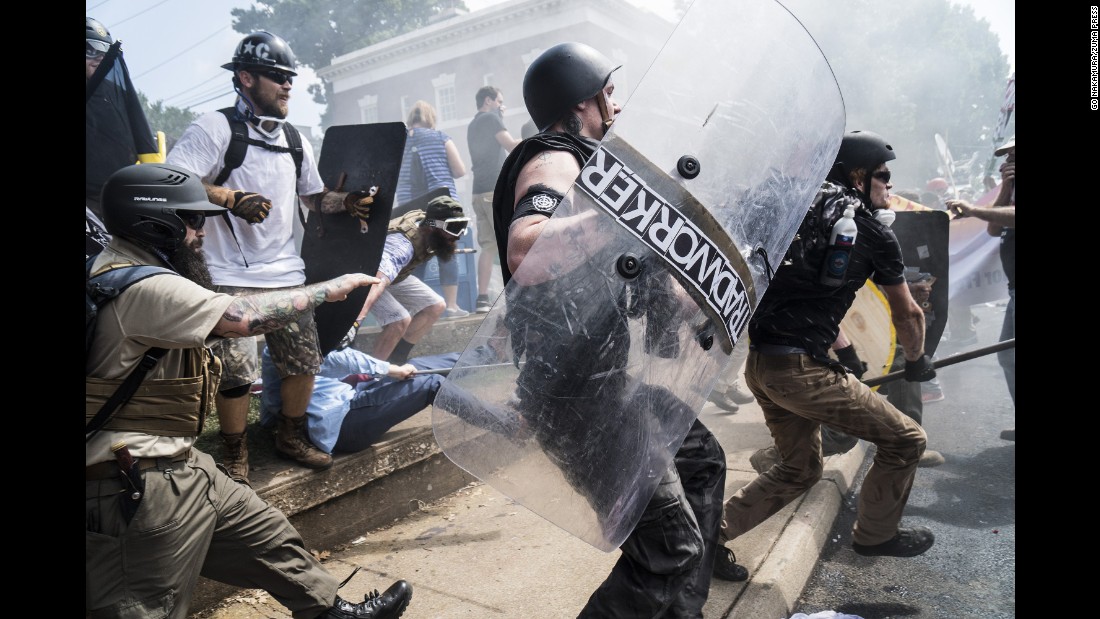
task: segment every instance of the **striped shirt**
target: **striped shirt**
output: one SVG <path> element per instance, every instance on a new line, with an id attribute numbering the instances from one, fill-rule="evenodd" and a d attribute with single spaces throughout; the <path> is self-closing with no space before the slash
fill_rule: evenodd
<path id="1" fill-rule="evenodd" d="M 441 131 L 419 127 L 415 127 L 406 142 L 395 196 L 395 200 L 398 205 L 406 203 L 411 199 L 433 189 L 445 186 L 454 200 L 458 199 L 455 183 L 450 169 L 445 144 L 452 139 Z"/>

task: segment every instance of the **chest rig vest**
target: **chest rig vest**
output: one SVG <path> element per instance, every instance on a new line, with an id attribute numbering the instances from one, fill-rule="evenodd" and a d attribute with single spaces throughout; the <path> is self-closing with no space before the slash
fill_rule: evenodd
<path id="1" fill-rule="evenodd" d="M 401 282 L 421 264 L 432 258 L 436 254 L 428 247 L 427 234 L 422 236 L 417 232 L 421 229 L 419 223 L 427 217 L 424 210 L 413 210 L 390 221 L 387 231 L 388 234 L 399 233 L 406 237 L 412 244 L 414 249 L 413 258 L 399 272 L 393 283 Z"/>

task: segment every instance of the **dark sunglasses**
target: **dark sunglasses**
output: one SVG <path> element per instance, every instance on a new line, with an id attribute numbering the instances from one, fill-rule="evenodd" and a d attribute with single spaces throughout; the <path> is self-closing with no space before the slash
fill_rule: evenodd
<path id="1" fill-rule="evenodd" d="M 106 42 L 97 40 L 90 40 L 86 39 L 86 58 L 91 59 L 104 55 L 108 50 L 110 46 Z"/>
<path id="2" fill-rule="evenodd" d="M 205 223 L 206 217 L 205 213 L 192 211 L 177 211 L 176 213 L 185 223 L 189 227 L 195 230 L 201 230 Z"/>
<path id="3" fill-rule="evenodd" d="M 259 72 L 258 75 L 262 75 L 278 85 L 282 85 L 286 83 L 290 83 L 293 84 L 293 76 L 277 71 L 267 71 L 265 72 Z"/>
<path id="4" fill-rule="evenodd" d="M 891 171 L 886 170 L 884 171 L 879 171 L 872 174 L 872 177 L 881 181 L 884 183 L 889 183 L 891 179 Z"/>

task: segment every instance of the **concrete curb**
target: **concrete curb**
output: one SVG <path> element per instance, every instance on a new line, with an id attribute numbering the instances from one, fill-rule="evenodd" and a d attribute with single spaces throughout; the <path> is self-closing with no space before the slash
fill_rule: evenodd
<path id="1" fill-rule="evenodd" d="M 867 443 L 861 442 L 848 453 L 827 458 L 823 478 L 808 492 L 784 510 L 785 518 L 781 534 L 774 541 L 763 562 L 755 571 L 727 614 L 722 617 L 729 619 L 785 619 L 790 613 L 806 585 L 827 540 L 828 535 L 868 451 Z"/>

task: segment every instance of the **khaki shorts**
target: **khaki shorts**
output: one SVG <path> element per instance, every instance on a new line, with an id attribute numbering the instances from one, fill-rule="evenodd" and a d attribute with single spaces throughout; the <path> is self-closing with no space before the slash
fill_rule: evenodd
<path id="1" fill-rule="evenodd" d="M 493 201 L 493 192 L 473 194 L 471 209 L 474 214 L 477 241 L 481 251 L 486 252 L 492 250 L 495 254 L 496 240 L 492 205 Z"/>
<path id="2" fill-rule="evenodd" d="M 433 305 L 444 303 L 444 299 L 427 285 L 415 276 L 410 275 L 401 281 L 388 285 L 372 306 L 369 312 L 377 321 L 381 327 L 407 318 Z"/>
<path id="3" fill-rule="evenodd" d="M 322 362 L 316 326 L 312 310 L 302 315 L 297 321 L 281 329 L 263 335 L 275 366 L 282 377 L 294 375 L 314 375 L 318 373 Z M 219 389 L 223 391 L 237 387 L 252 384 L 261 377 L 260 371 L 258 345 L 255 337 L 223 338 L 211 347 L 214 354 L 222 361 L 223 367 L 221 383 Z M 230 286 L 216 286 L 216 291 L 241 296 L 249 294 L 294 288 L 259 289 Z"/>

